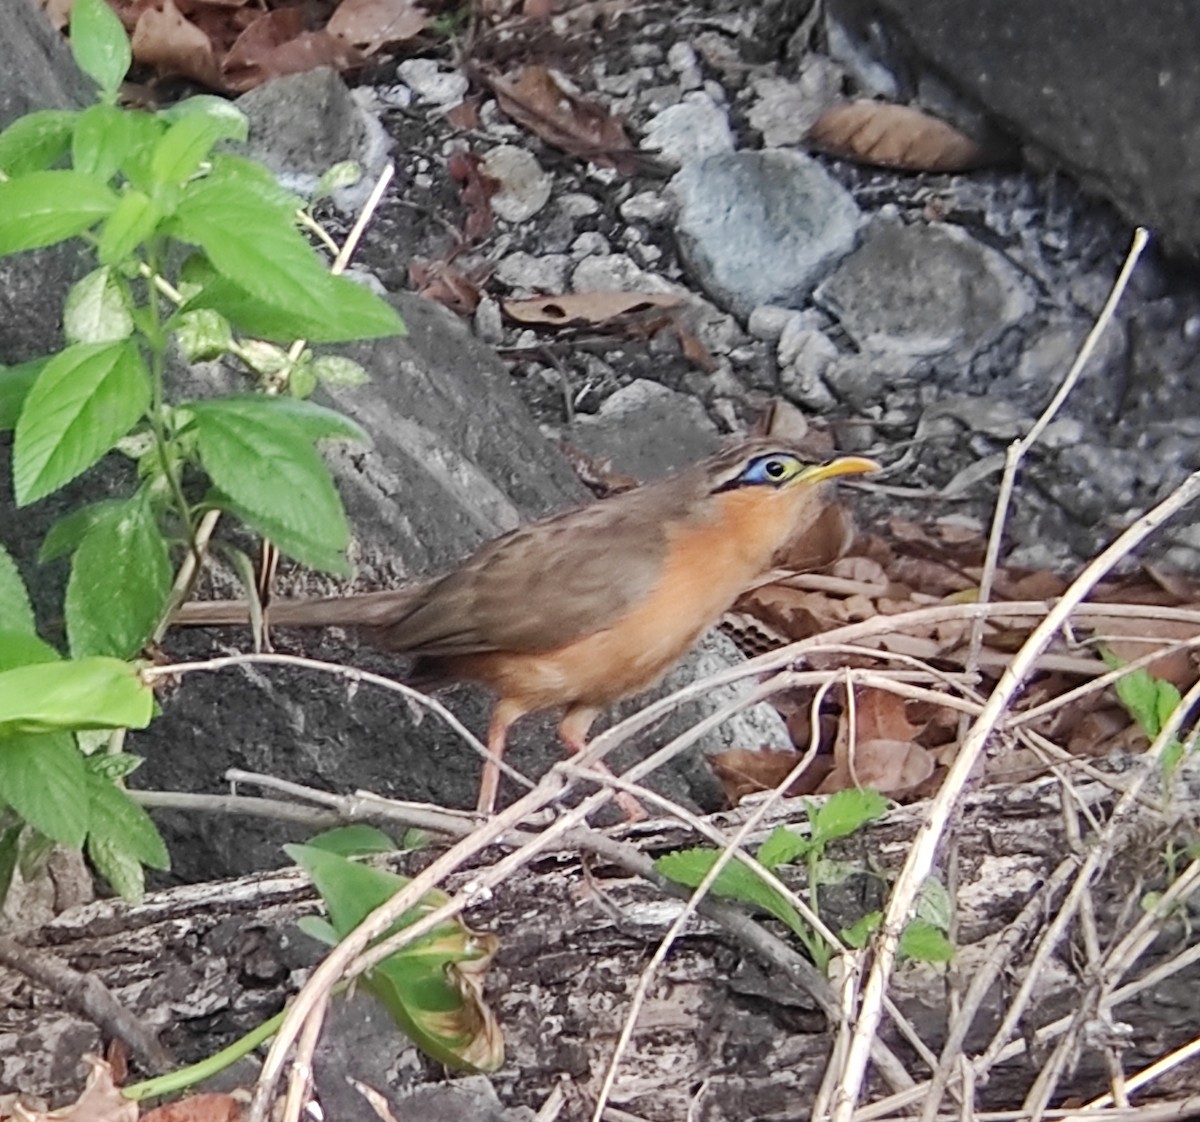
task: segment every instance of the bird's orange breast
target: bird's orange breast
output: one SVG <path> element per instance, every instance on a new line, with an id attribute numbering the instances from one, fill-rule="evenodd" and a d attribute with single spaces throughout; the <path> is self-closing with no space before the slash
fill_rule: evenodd
<path id="1" fill-rule="evenodd" d="M 785 494 L 746 490 L 713 496 L 705 517 L 690 519 L 668 528 L 668 545 L 661 575 L 648 596 L 604 628 L 564 646 L 543 652 L 489 652 L 454 658 L 453 668 L 456 675 L 484 682 L 527 712 L 567 705 L 605 706 L 619 698 L 641 691 L 656 682 L 769 566 L 773 555 L 795 530 L 795 509 Z M 614 579 L 619 579 L 619 559 L 614 558 Z"/>

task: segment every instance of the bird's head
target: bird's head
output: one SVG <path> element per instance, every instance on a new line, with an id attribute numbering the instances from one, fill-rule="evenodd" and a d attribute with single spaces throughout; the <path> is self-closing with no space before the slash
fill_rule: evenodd
<path id="1" fill-rule="evenodd" d="M 757 543 L 771 555 L 818 525 L 827 506 L 823 484 L 840 476 L 880 471 L 879 463 L 862 456 L 844 456 L 817 463 L 786 445 L 758 439 L 714 457 L 710 462 L 709 487 L 710 502 L 718 518 L 747 543 Z"/>

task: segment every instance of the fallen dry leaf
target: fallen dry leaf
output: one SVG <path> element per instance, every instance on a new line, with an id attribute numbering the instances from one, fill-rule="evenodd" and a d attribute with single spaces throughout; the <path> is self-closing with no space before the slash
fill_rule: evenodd
<path id="1" fill-rule="evenodd" d="M 708 756 L 708 761 L 718 779 L 731 806 L 736 806 L 745 796 L 775 789 L 798 763 L 801 753 L 795 751 L 763 750 L 758 751 L 735 749 Z M 830 756 L 818 756 L 785 794 L 790 797 L 811 793 L 816 790 L 832 762 Z"/>
<path id="2" fill-rule="evenodd" d="M 867 100 L 856 100 L 829 108 L 815 122 L 806 137 L 809 144 L 826 153 L 861 163 L 910 171 L 953 172 L 980 166 L 986 161 L 985 150 L 956 128 L 915 108 Z"/>
<path id="3" fill-rule="evenodd" d="M 221 69 L 225 88 L 231 91 L 244 92 L 276 77 L 303 72 L 322 66 L 328 66 L 340 72 L 362 62 L 362 55 L 353 46 L 323 30 L 313 31 L 306 30 L 304 12 L 299 8 L 279 8 L 262 14 L 245 29 L 222 60 Z"/>
<path id="4" fill-rule="evenodd" d="M 531 299 L 502 301 L 502 308 L 510 318 L 520 323 L 559 327 L 568 326 L 604 326 L 619 318 L 654 309 L 675 309 L 685 304 L 683 298 L 674 295 L 611 291 L 596 291 L 540 297 Z"/>
<path id="5" fill-rule="evenodd" d="M 136 1103 L 124 1097 L 114 1084 L 109 1066 L 93 1054 L 83 1057 L 89 1069 L 84 1089 L 75 1103 L 49 1112 L 27 1112 L 18 1104 L 13 1122 L 137 1122 L 139 1111 Z"/>
<path id="6" fill-rule="evenodd" d="M 230 1095 L 221 1093 L 206 1093 L 196 1095 L 153 1110 L 143 1116 L 141 1122 L 239 1122 L 246 1114 L 246 1105 Z"/>
<path id="7" fill-rule="evenodd" d="M 415 38 L 428 26 L 431 18 L 414 0 L 342 0 L 326 25 L 326 32 L 359 48 L 365 57 L 387 45 L 405 42 Z"/>
<path id="8" fill-rule="evenodd" d="M 467 210 L 462 232 L 464 240 L 469 244 L 476 242 L 487 235 L 494 226 L 494 217 L 490 201 L 500 188 L 499 182 L 482 170 L 484 162 L 478 155 L 468 152 L 455 152 L 448 161 L 447 170 L 452 179 L 459 185 L 461 198 Z"/>
<path id="9" fill-rule="evenodd" d="M 153 69 L 161 76 L 179 76 L 193 79 L 211 88 L 223 89 L 223 77 L 210 37 L 199 27 L 184 16 L 172 0 L 163 0 L 162 9 L 146 8 L 137 19 L 132 36 L 131 47 L 134 60 Z"/>
<path id="10" fill-rule="evenodd" d="M 604 167 L 614 167 L 623 174 L 631 174 L 635 167 L 636 150 L 632 147 L 621 123 L 598 102 L 584 97 L 568 88 L 565 82 L 544 66 L 534 65 L 522 68 L 514 78 L 483 71 L 480 76 L 491 88 L 502 111 L 551 145 Z"/>
<path id="11" fill-rule="evenodd" d="M 415 259 L 410 263 L 408 271 L 410 283 L 421 297 L 441 304 L 462 316 L 473 314 L 481 301 L 483 293 L 481 285 L 486 277 L 486 269 L 464 272 L 447 260 L 432 262 Z"/>
<path id="12" fill-rule="evenodd" d="M 614 468 L 611 458 L 597 459 L 588 455 L 576 446 L 565 441 L 559 443 L 559 449 L 579 479 L 598 497 L 606 497 L 634 489 L 641 484 L 636 477 L 619 471 Z"/>

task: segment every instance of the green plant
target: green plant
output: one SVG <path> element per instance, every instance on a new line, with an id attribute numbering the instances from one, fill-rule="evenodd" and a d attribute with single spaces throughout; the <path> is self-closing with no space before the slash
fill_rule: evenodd
<path id="1" fill-rule="evenodd" d="M 130 62 L 129 41 L 104 0 L 75 0 L 70 41 L 77 64 L 99 85 L 98 103 L 80 111 L 31 112 L 0 133 L 0 254 L 9 255 L 80 238 L 97 265 L 66 297 L 62 349 L 0 372 L 0 429 L 12 431 L 12 479 L 16 505 L 26 507 L 65 486 L 114 451 L 133 462 L 134 493 L 77 508 L 50 529 L 40 558 L 71 557 L 63 612 L 70 660 L 38 638 L 28 595 L 10 556 L 0 547 L 0 893 L 16 868 L 29 872 L 51 842 L 81 847 L 118 891 L 131 898 L 142 891 L 143 865 L 166 867 L 167 855 L 153 826 L 119 784 L 138 762 L 95 733 L 147 723 L 153 700 L 132 662 L 171 611 L 174 561 L 199 558 L 213 511 L 228 512 L 307 566 L 348 574 L 349 525 L 317 444 L 324 439 L 366 439 L 353 421 L 304 399 L 320 380 L 354 382 L 366 376 L 349 361 L 281 347 L 296 338 L 325 343 L 402 333 L 403 325 L 392 307 L 365 288 L 330 273 L 300 232 L 302 200 L 280 188 L 263 166 L 219 149 L 221 142 L 246 138 L 243 114 L 222 99 L 198 96 L 156 114 L 117 107 L 117 94 Z M 189 360 L 236 355 L 253 375 L 245 394 L 178 401 L 168 382 L 172 347 Z"/>
<path id="2" fill-rule="evenodd" d="M 1156 678 L 1143 667 L 1125 672 L 1113 685 L 1119 700 L 1142 731 L 1151 741 L 1155 740 L 1181 701 L 1180 691 L 1171 682 Z M 1172 738 L 1163 748 L 1160 758 L 1160 765 L 1164 776 L 1170 776 L 1183 758 L 1184 746 L 1178 739 Z M 1101 656 L 1112 671 L 1124 667 L 1124 662 L 1107 649 L 1101 649 Z"/>
<path id="3" fill-rule="evenodd" d="M 887 811 L 887 800 L 877 792 L 866 789 L 848 789 L 833 794 L 820 804 L 806 800 L 805 806 L 810 828 L 807 837 L 780 825 L 766 838 L 754 858 L 768 872 L 803 859 L 806 863 L 808 902 L 814 913 L 819 915 L 819 887 L 842 880 L 845 870 L 829 861 L 825 853 L 830 842 L 852 835 Z M 751 865 L 735 860 L 724 867 L 711 888 L 715 895 L 732 899 L 764 911 L 784 923 L 800 940 L 819 969 L 827 969 L 833 951 L 776 889 L 767 883 Z M 668 853 L 655 861 L 656 870 L 674 882 L 697 888 L 719 857 L 720 851 L 709 846 Z M 862 926 L 863 940 L 879 925 L 878 912 L 859 921 L 849 934 L 853 935 Z M 935 953 L 928 939 L 918 944 L 918 951 Z M 919 916 L 910 927 L 928 922 Z M 925 934 L 923 926 L 917 930 L 922 939 Z"/>

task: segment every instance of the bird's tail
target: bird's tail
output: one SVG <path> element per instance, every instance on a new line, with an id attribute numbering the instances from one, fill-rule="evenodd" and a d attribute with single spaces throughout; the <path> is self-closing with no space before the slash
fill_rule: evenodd
<path id="1" fill-rule="evenodd" d="M 267 621 L 271 626 L 292 627 L 330 627 L 365 628 L 387 626 L 406 616 L 422 593 L 422 585 L 410 589 L 390 590 L 328 598 L 272 601 L 265 612 Z M 173 624 L 181 626 L 220 626 L 248 624 L 250 620 L 249 604 L 243 600 L 193 601 L 180 606 L 172 618 Z"/>

